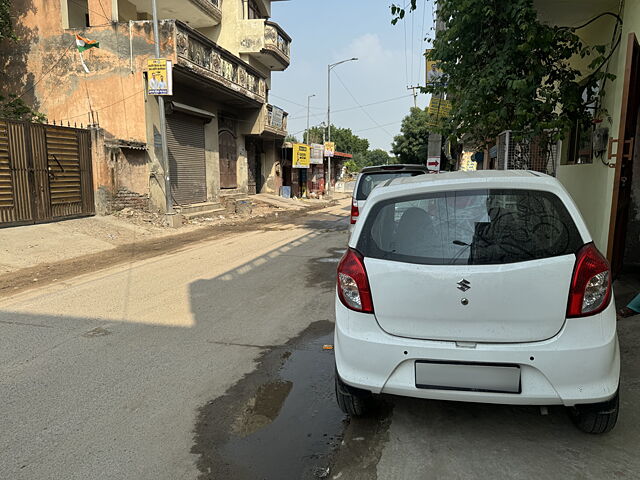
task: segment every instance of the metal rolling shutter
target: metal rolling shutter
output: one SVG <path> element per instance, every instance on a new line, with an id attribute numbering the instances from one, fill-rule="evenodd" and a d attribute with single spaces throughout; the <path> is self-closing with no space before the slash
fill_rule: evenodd
<path id="1" fill-rule="evenodd" d="M 180 113 L 176 113 L 167 116 L 167 139 L 169 154 L 172 193 L 175 204 L 182 205 L 205 202 L 207 198 L 206 191 L 205 148 L 204 119 Z"/>

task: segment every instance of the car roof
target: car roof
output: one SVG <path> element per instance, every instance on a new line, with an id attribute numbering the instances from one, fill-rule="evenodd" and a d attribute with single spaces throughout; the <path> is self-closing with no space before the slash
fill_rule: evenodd
<path id="1" fill-rule="evenodd" d="M 428 172 L 428 167 L 423 165 L 415 164 L 390 164 L 388 165 L 369 166 L 363 168 L 360 173 L 373 173 L 399 171 L 405 171 L 409 170 L 418 171 Z"/>
<path id="2" fill-rule="evenodd" d="M 449 172 L 445 175 L 422 175 L 411 177 L 402 177 L 391 179 L 373 189 L 368 199 L 376 201 L 381 199 L 432 191 L 462 190 L 496 188 L 515 188 L 567 192 L 555 178 L 539 172 L 524 170 L 482 170 L 480 171 L 463 171 Z"/>
<path id="3" fill-rule="evenodd" d="M 450 172 L 446 175 L 433 175 L 409 177 L 403 177 L 390 180 L 383 185 L 388 186 L 396 186 L 404 184 L 428 183 L 432 185 L 464 183 L 488 183 L 495 181 L 501 184 L 506 180 L 515 182 L 522 181 L 528 183 L 536 178 L 543 183 L 557 183 L 554 178 L 540 172 L 525 170 L 481 170 L 477 171 L 460 171 Z"/>

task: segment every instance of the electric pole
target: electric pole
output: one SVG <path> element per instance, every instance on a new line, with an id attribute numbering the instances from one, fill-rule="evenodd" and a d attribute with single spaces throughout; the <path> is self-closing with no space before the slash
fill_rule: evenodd
<path id="1" fill-rule="evenodd" d="M 162 152 L 162 157 L 161 162 L 163 167 L 164 173 L 166 211 L 166 215 L 173 215 L 174 213 L 171 192 L 170 170 L 168 149 L 166 133 L 166 119 L 164 99 L 163 95 L 157 95 L 159 114 L 160 131 Z M 158 60 L 160 57 L 160 45 L 157 6 L 156 0 L 152 0 L 152 7 L 153 25 L 155 45 L 155 55 Z"/>
<path id="2" fill-rule="evenodd" d="M 352 61 L 356 61 L 359 59 L 355 57 L 354 58 L 348 59 L 328 65 L 328 94 L 327 103 L 328 101 L 327 110 L 328 136 L 328 142 L 331 142 L 331 119 L 330 115 L 331 111 L 331 70 L 335 67 L 341 64 Z M 328 160 L 328 187 L 327 192 L 331 192 L 331 158 L 329 155 Z"/>
<path id="3" fill-rule="evenodd" d="M 428 168 L 434 167 L 433 169 L 437 171 L 441 170 L 442 144 L 442 135 L 435 133 L 430 133 L 428 143 L 428 153 L 427 164 Z M 438 12 L 436 10 L 436 36 L 439 31 L 444 31 L 444 23 L 440 20 Z M 439 106 L 441 106 L 444 98 L 444 93 L 432 94 L 431 102 L 437 101 Z M 438 117 L 439 115 L 439 109 L 438 111 Z"/>
<path id="4" fill-rule="evenodd" d="M 309 140 L 310 120 L 310 102 L 311 98 L 315 97 L 317 95 L 313 94 L 308 96 L 307 109 L 307 116 L 306 137 L 306 143 L 308 144 L 312 143 Z"/>
<path id="5" fill-rule="evenodd" d="M 418 95 L 417 90 L 418 90 L 422 87 L 418 86 L 413 86 L 413 85 L 407 87 L 407 90 L 412 90 L 414 102 L 414 107 L 417 108 L 417 99 Z"/>

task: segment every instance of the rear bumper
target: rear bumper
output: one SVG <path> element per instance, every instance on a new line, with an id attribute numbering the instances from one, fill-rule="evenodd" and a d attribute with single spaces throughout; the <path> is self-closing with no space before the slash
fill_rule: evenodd
<path id="1" fill-rule="evenodd" d="M 474 348 L 458 347 L 455 342 L 418 340 L 392 336 L 380 328 L 373 315 L 357 313 L 347 309 L 337 299 L 336 307 L 335 350 L 336 366 L 339 376 L 346 384 L 378 394 L 385 393 L 419 398 L 505 404 L 546 405 L 558 404 L 567 406 L 607 401 L 617 392 L 619 381 L 620 365 L 614 301 L 603 313 L 591 317 L 567 320 L 562 330 L 553 338 L 539 342 L 512 344 L 479 344 Z M 415 364 L 416 360 L 506 364 L 519 365 L 521 370 L 521 393 L 499 393 L 415 388 Z"/>

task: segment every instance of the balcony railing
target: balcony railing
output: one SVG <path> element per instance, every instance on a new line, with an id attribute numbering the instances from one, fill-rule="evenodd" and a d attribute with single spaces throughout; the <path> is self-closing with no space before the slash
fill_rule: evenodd
<path id="1" fill-rule="evenodd" d="M 182 21 L 188 24 L 193 28 L 200 28 L 211 27 L 219 24 L 222 19 L 222 12 L 221 8 L 222 0 L 188 0 L 184 1 L 168 0 L 157 0 L 158 17 L 162 19 L 178 18 Z M 125 8 L 122 4 L 119 8 L 118 15 L 122 21 L 137 20 L 141 15 L 144 17 L 151 14 L 151 2 L 148 0 L 129 0 L 125 3 L 136 8 Z M 73 3 L 78 3 L 78 0 L 74 0 Z M 123 2 L 115 2 L 121 4 Z"/>
<path id="2" fill-rule="evenodd" d="M 213 42 L 206 37 L 180 22 L 176 21 L 177 30 L 176 35 L 176 48 L 179 63 L 193 64 L 205 70 L 207 75 L 228 87 L 252 97 L 261 102 L 265 101 L 266 89 L 265 78 L 250 66 Z"/>
<path id="3" fill-rule="evenodd" d="M 267 104 L 266 107 L 265 128 L 279 133 L 285 137 L 287 130 L 287 125 L 288 113 L 279 108 L 269 104 Z"/>
<path id="4" fill-rule="evenodd" d="M 265 24 L 265 48 L 278 51 L 279 52 L 288 58 L 290 57 L 290 51 L 291 39 L 277 23 L 267 21 Z"/>

